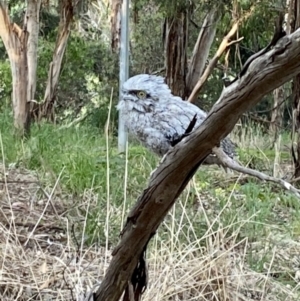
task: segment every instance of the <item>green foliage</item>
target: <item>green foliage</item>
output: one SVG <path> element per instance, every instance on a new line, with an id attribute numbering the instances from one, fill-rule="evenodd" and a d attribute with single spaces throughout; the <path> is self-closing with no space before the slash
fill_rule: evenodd
<path id="1" fill-rule="evenodd" d="M 0 115 L 0 132 L 2 148 L 1 159 L 7 165 L 14 165 L 37 171 L 44 186 L 53 187 L 59 177 L 60 196 L 63 201 L 72 200 L 70 207 L 75 206 L 68 214 L 72 215 L 74 210 L 86 218 L 85 243 L 97 242 L 98 244 L 111 246 L 117 244 L 119 232 L 126 218 L 127 213 L 148 183 L 149 175 L 158 163 L 158 158 L 139 145 L 131 143 L 127 159 L 125 154 L 117 154 L 115 138 L 104 137 L 97 127 L 85 126 L 74 128 L 61 128 L 56 125 L 49 124 L 33 125 L 32 135 L 29 139 L 22 141 L 14 139 L 11 112 L 5 112 Z M 297 240 L 300 232 L 300 207 L 298 199 L 275 186 L 250 179 L 245 182 L 227 175 L 218 168 L 201 166 L 194 179 L 173 207 L 155 236 L 156 242 L 172 249 L 174 245 L 187 246 L 198 244 L 201 249 L 207 247 L 207 233 L 212 233 L 217 242 L 220 234 L 222 239 L 233 238 L 235 243 L 247 244 L 246 260 L 250 267 L 258 272 L 265 272 L 265 265 L 273 261 L 271 251 L 278 242 L 274 238 L 279 237 Z M 295 285 L 287 270 L 279 273 L 279 281 Z M 84 202 L 89 202 L 91 209 L 86 211 L 80 206 Z M 78 230 L 83 231 L 81 222 Z M 272 153 L 266 155 L 273 157 Z"/>
<path id="2" fill-rule="evenodd" d="M 164 66 L 164 51 L 162 35 L 162 26 L 164 19 L 163 14 L 159 11 L 157 7 L 146 4 L 143 8 L 139 13 L 138 23 L 132 23 L 131 25 L 133 29 L 131 33 L 131 74 L 146 73 L 150 73 L 158 70 Z M 151 35 L 151 39 L 145 39 L 145 37 L 150 37 Z"/>
<path id="3" fill-rule="evenodd" d="M 118 64 L 117 56 L 111 53 L 105 44 L 100 41 L 87 41 L 75 34 L 70 36 L 63 63 L 57 93 L 57 102 L 56 111 L 57 121 L 68 123 L 76 118 L 85 115 L 96 114 L 99 118 L 99 111 L 104 111 L 105 115 L 98 120 L 98 125 L 103 126 L 105 122 L 108 110 L 108 104 L 113 88 L 113 92 L 114 105 L 116 102 L 118 91 L 117 85 L 118 79 Z M 49 65 L 52 59 L 53 53 L 55 46 L 55 38 L 49 36 L 46 38 L 40 39 L 38 52 L 39 56 L 37 75 L 38 77 L 36 98 L 39 102 L 43 99 L 47 81 Z"/>
<path id="4" fill-rule="evenodd" d="M 60 19 L 58 13 L 56 9 L 51 9 L 50 7 L 46 7 L 40 11 L 40 36 L 44 39 L 55 41 L 57 34 L 57 30 L 59 23 Z"/>
<path id="5" fill-rule="evenodd" d="M 77 211 L 87 217 L 85 231 L 86 243 L 96 242 L 102 246 L 107 241 L 109 246 L 116 244 L 120 230 L 128 212 L 148 183 L 150 173 L 157 165 L 159 159 L 136 143 L 131 143 L 128 155 L 117 153 L 115 133 L 117 114 L 115 108 L 118 91 L 118 56 L 110 52 L 109 43 L 102 27 L 94 31 L 95 40 L 74 29 L 70 37 L 63 63 L 58 89 L 56 110 L 58 125 L 43 123 L 39 125 L 33 125 L 30 138 L 23 140 L 15 139 L 9 99 L 11 94 L 11 76 L 9 63 L 4 48 L 0 45 L 0 93 L 1 100 L 0 131 L 2 148 L 1 159 L 7 165 L 11 164 L 37 171 L 43 185 L 53 188 L 58 178 L 62 201 L 71 200 Z M 278 241 L 272 239 L 279 236 L 298 241 L 300 233 L 300 211 L 298 199 L 275 186 L 252 179 L 231 178 L 218 168 L 202 166 L 189 186 L 172 209 L 159 229 L 156 238 L 158 243 L 162 243 L 171 248 L 174 241 L 183 246 L 190 246 L 196 242 L 206 249 L 206 233 L 212 230 L 214 239 L 218 240 L 217 233 L 224 233 L 224 237 L 234 237 L 239 242 L 247 242 L 246 261 L 257 272 L 265 272 L 265 264 L 272 261 L 272 250 Z M 164 66 L 163 28 L 164 18 L 184 8 L 191 1 L 155 1 L 156 5 L 151 1 L 134 1 L 138 13 L 138 22 L 132 23 L 131 40 L 131 74 L 156 71 Z M 245 37 L 240 46 L 231 50 L 230 63 L 233 73 L 238 73 L 240 69 L 239 59 L 242 63 L 252 54 L 267 44 L 272 35 L 273 25 L 271 21 L 277 12 L 270 9 L 274 2 L 260 1 L 254 13 L 239 29 L 239 35 Z M 39 46 L 38 77 L 36 98 L 39 102 L 43 99 L 48 72 L 48 67 L 52 57 L 56 39 L 58 19 L 57 11 L 53 7 L 42 10 Z M 273 150 L 256 147 L 252 140 L 250 145 L 243 145 L 239 151 L 240 161 L 253 167 L 271 173 L 275 154 Z M 208 111 L 219 96 L 223 87 L 221 70 L 215 70 L 204 87 L 199 105 Z M 225 8 L 224 15 L 218 25 L 217 36 L 210 53 L 211 58 L 230 27 L 232 3 L 224 0 Z M 201 0 L 193 11 L 192 19 L 200 25 L 211 3 Z M 113 100 L 109 137 L 105 137 L 101 130 L 106 122 L 111 96 Z M 190 56 L 200 28 L 190 26 L 190 39 L 187 50 Z M 20 2 L 15 0 L 12 16 L 18 23 L 22 18 Z M 297 286 L 288 271 L 280 272 L 280 281 Z M 249 126 L 247 135 L 267 140 L 261 131 Z M 60 125 L 74 121 L 78 117 L 85 121 L 76 126 L 64 127 Z M 253 1 L 238 1 L 244 12 L 249 9 Z M 271 98 L 267 96 L 259 109 L 268 109 Z M 280 160 L 288 161 L 290 157 L 288 151 L 281 151 Z M 86 211 L 79 206 L 85 201 L 90 202 L 92 209 Z M 289 143 L 289 136 L 285 134 L 285 141 Z M 78 231 L 83 231 L 81 223 Z M 243 119 L 243 123 L 251 123 Z"/>
<path id="6" fill-rule="evenodd" d="M 191 1 L 187 0 L 165 0 L 163 1 L 155 0 L 156 4 L 160 6 L 161 10 L 163 11 L 165 15 L 171 17 L 176 16 L 177 13 L 180 12 L 184 11 L 189 7 L 191 6 Z"/>
<path id="7" fill-rule="evenodd" d="M 23 22 L 24 15 L 24 11 L 26 8 L 26 2 L 24 1 L 12 0 L 6 1 L 9 8 L 9 12 L 11 20 L 16 23 L 18 24 L 22 24 Z"/>
<path id="8" fill-rule="evenodd" d="M 36 93 L 36 97 L 35 97 L 37 101 L 42 101 L 44 96 L 46 86 L 47 76 L 48 78 L 49 65 L 52 60 L 54 48 L 55 46 L 54 41 L 50 41 L 46 39 L 40 39 L 38 45 L 38 57 L 37 74 Z"/>
<path id="9" fill-rule="evenodd" d="M 112 93 L 113 101 L 114 106 L 116 103 L 118 92 L 118 64 L 117 56 L 109 51 L 106 45 L 99 41 L 95 42 L 91 41 L 86 41 L 78 36 L 70 37 L 70 39 L 66 53 L 58 90 L 58 112 L 60 119 L 70 123 L 74 118 L 86 114 L 96 114 L 98 117 L 98 110 L 106 110 L 105 118 L 97 121 L 102 127 L 105 123 L 108 110 L 109 101 Z M 80 68 L 77 67 L 80 63 Z"/>
<path id="10" fill-rule="evenodd" d="M 11 82 L 12 84 L 12 79 L 10 65 L 8 60 L 0 60 L 0 97 L 1 101 L 0 103 L 0 107 L 4 107 L 10 105 L 10 99 L 12 91 L 12 87 Z"/>
<path id="11" fill-rule="evenodd" d="M 155 6 L 159 7 L 160 12 L 162 12 L 165 17 L 168 16 L 174 16 L 179 12 L 186 10 L 187 8 L 191 6 L 191 1 L 187 0 L 165 0 L 163 1 L 155 0 L 152 2 L 141 0 L 134 0 L 133 2 L 134 10 L 137 11 L 142 11 L 145 7 L 146 6 Z"/>
<path id="12" fill-rule="evenodd" d="M 113 105 L 117 103 L 118 87 L 118 55 L 110 52 L 109 25 L 103 13 L 101 26 L 96 26 L 84 18 L 78 18 L 70 36 L 63 62 L 57 94 L 56 111 L 58 122 L 69 123 L 78 117 L 103 127 L 105 122 L 109 100 L 113 89 Z M 217 35 L 210 52 L 210 58 L 214 55 L 223 37 L 228 31 L 232 24 L 233 1 L 197 1 L 177 0 L 153 1 L 135 0 L 131 12 L 131 42 L 130 75 L 155 72 L 163 68 L 165 60 L 164 55 L 163 25 L 166 17 L 175 16 L 178 11 L 189 9 L 190 18 L 194 23 L 189 22 L 188 57 L 190 57 L 205 15 L 213 5 L 217 6 L 222 13 L 222 18 L 218 24 Z M 241 1 L 235 2 L 241 10 L 240 14 L 247 13 L 251 8 L 255 7 L 249 18 L 239 27 L 239 35 L 245 37 L 237 48 L 232 47 L 230 54 L 230 66 L 232 74 L 237 74 L 243 62 L 252 54 L 268 44 L 273 32 L 273 23 L 268 20 L 275 20 L 278 13 L 278 4 L 274 1 Z M 47 5 L 42 5 L 40 16 L 40 33 L 38 59 L 38 72 L 37 90 L 35 99 L 40 102 L 44 96 L 49 67 L 55 46 L 59 21 L 59 14 L 56 6 L 57 2 Z M 203 88 L 198 104 L 205 110 L 209 110 L 218 98 L 223 88 L 223 71 L 216 69 Z M 10 97 L 11 86 L 8 66 L 5 62 L 0 65 L 1 76 L 0 97 Z M 21 26 L 23 20 L 24 3 L 18 1 L 9 1 L 11 18 Z M 252 111 L 265 110 L 270 107 L 272 97 L 268 96 Z M 0 57 L 7 58 L 3 45 L 0 45 Z M 92 15 L 97 13 L 86 4 L 85 11 Z"/>
<path id="13" fill-rule="evenodd" d="M 97 121 L 98 126 L 103 126 L 106 120 L 109 100 L 113 89 L 113 107 L 116 103 L 118 92 L 118 56 L 110 52 L 109 45 L 105 39 L 101 37 L 101 31 L 96 31 L 93 35 L 93 40 L 89 36 L 81 35 L 79 31 L 73 30 L 69 38 L 60 76 L 59 84 L 57 90 L 56 109 L 56 121 L 67 123 L 71 122 L 76 118 L 80 118 L 94 121 L 98 117 L 102 118 Z M 39 102 L 43 100 L 48 76 L 49 65 L 52 60 L 53 53 L 56 43 L 59 20 L 59 15 L 56 6 L 51 4 L 47 6 L 43 5 L 41 9 L 40 18 L 40 36 L 38 46 L 38 54 L 37 87 L 35 99 Z M 8 102 L 2 102 L 1 107 L 8 107 L 12 87 L 10 70 L 8 62 L 4 60 L 0 64 L 0 95 L 1 99 L 8 98 Z M 18 1 L 9 1 L 11 19 L 21 26 L 23 22 L 25 4 Z M 0 57 L 7 58 L 4 46 L 0 44 Z"/>

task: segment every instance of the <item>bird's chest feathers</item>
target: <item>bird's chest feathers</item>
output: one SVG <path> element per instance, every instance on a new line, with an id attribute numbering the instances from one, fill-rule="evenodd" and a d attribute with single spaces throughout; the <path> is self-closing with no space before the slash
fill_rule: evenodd
<path id="1" fill-rule="evenodd" d="M 137 102 L 131 102 L 126 104 L 126 113 L 124 112 L 128 117 L 127 119 L 125 116 L 125 122 L 129 128 L 136 126 L 141 127 L 152 124 L 154 120 L 153 116 L 155 113 L 155 106 L 152 102 L 144 101 L 143 102 L 139 101 Z"/>

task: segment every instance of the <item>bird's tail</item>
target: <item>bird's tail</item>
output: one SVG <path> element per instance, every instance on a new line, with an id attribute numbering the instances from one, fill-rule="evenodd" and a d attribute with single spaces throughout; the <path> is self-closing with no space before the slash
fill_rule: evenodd
<path id="1" fill-rule="evenodd" d="M 228 137 L 227 137 L 221 141 L 221 146 L 223 150 L 229 157 L 233 159 L 237 157 L 236 146 L 236 144 Z"/>

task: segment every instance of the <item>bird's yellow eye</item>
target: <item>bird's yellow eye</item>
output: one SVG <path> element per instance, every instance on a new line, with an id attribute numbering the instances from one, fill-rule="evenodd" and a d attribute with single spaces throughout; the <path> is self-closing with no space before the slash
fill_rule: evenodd
<path id="1" fill-rule="evenodd" d="M 142 91 L 138 91 L 137 94 L 138 98 L 143 99 L 147 98 L 146 97 L 146 92 Z"/>

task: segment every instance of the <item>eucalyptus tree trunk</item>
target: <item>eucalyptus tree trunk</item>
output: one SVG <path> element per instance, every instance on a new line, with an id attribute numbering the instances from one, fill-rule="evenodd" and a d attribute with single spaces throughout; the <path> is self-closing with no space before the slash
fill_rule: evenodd
<path id="1" fill-rule="evenodd" d="M 273 104 L 271 116 L 271 121 L 270 125 L 269 130 L 274 139 L 273 140 L 273 148 L 277 142 L 279 136 L 279 132 L 283 122 L 284 105 L 283 104 L 285 97 L 285 91 L 284 86 L 280 86 L 282 87 L 279 87 L 273 91 Z M 291 20 L 293 17 L 293 0 L 286 0 L 286 12 L 284 17 L 285 25 L 285 33 L 290 34 L 292 30 L 291 25 Z"/>
<path id="2" fill-rule="evenodd" d="M 60 2 L 60 23 L 58 29 L 58 34 L 54 51 L 51 63 L 49 65 L 47 84 L 45 92 L 43 101 L 40 103 L 35 103 L 32 109 L 32 115 L 38 122 L 43 118 L 47 118 L 48 120 L 55 121 L 55 116 L 54 107 L 58 82 L 61 70 L 62 62 L 67 45 L 68 39 L 69 38 L 74 15 L 74 11 L 73 0 L 64 0 Z"/>
<path id="3" fill-rule="evenodd" d="M 294 163 L 294 177 L 299 179 L 300 175 L 300 75 L 297 75 L 293 80 L 292 86 L 293 110 L 293 134 L 292 155 Z"/>
<path id="4" fill-rule="evenodd" d="M 128 216 L 118 244 L 112 252 L 112 259 L 106 273 L 93 297 L 95 301 L 118 301 L 126 289 L 131 293 L 124 300 L 141 300 L 141 288 L 144 289 L 145 280 L 146 264 L 143 255 L 149 242 L 187 184 L 211 150 L 216 145 L 231 132 L 235 124 L 244 113 L 260 101 L 262 97 L 291 79 L 300 72 L 300 29 L 294 33 L 279 40 L 273 49 L 262 55 L 257 57 L 252 61 L 251 65 L 239 79 L 224 89 L 220 97 L 200 127 L 169 151 L 160 165 L 151 175 L 148 186 L 141 194 Z"/>
<path id="5" fill-rule="evenodd" d="M 294 177 L 299 179 L 300 175 L 300 75 L 298 75 L 293 78 L 292 87 L 293 111 L 293 115 L 292 150 L 292 155 L 294 163 Z M 300 5 L 298 0 L 290 0 L 289 3 L 290 7 L 289 14 L 290 16 L 288 25 L 291 24 L 291 31 L 293 32 L 297 30 L 300 26 Z"/>
<path id="6" fill-rule="evenodd" d="M 186 77 L 187 57 L 187 52 L 186 54 L 187 46 L 188 33 L 187 16 L 187 9 L 185 8 L 179 12 L 177 12 L 174 16 L 166 18 L 164 26 L 165 38 L 165 56 L 166 76 L 166 80 L 173 94 L 179 96 L 185 100 L 187 93 L 185 81 Z"/>
<path id="7" fill-rule="evenodd" d="M 219 11 L 220 7 L 213 7 L 207 14 L 200 29 L 197 40 L 195 44 L 193 52 L 188 65 L 187 62 L 187 46 L 189 27 L 188 29 L 190 7 L 184 7 L 181 11 L 177 12 L 174 16 L 166 18 L 164 26 L 165 54 L 166 80 L 173 94 L 179 96 L 184 99 L 188 98 L 204 71 L 206 63 L 208 59 L 210 49 L 215 37 L 217 24 L 220 17 Z"/>
<path id="8" fill-rule="evenodd" d="M 198 35 L 197 41 L 194 47 L 192 55 L 188 69 L 186 80 L 187 94 L 190 95 L 198 80 L 203 73 L 209 54 L 210 49 L 215 37 L 216 33 L 216 29 L 218 21 L 220 18 L 220 14 L 218 14 L 217 10 L 218 9 L 214 8 L 210 11 L 209 11 L 204 20 Z"/>
<path id="9" fill-rule="evenodd" d="M 274 137 L 273 144 L 274 145 L 277 140 L 279 133 L 280 130 L 282 126 L 283 121 L 283 117 L 284 107 L 283 103 L 285 99 L 285 91 L 284 86 L 280 86 L 282 87 L 279 87 L 273 91 L 273 108 L 271 114 L 271 121 L 270 125 L 269 130 L 272 136 Z"/>
<path id="10" fill-rule="evenodd" d="M 9 57 L 12 75 L 12 82 L 13 89 L 12 98 L 14 118 L 14 125 L 20 135 L 22 136 L 30 133 L 30 116 L 29 112 L 30 104 L 34 99 L 36 87 L 37 52 L 39 25 L 39 16 L 41 1 L 39 0 L 28 0 L 24 19 L 23 28 L 21 28 L 16 24 L 11 22 L 9 17 L 7 8 L 1 0 L 0 3 L 0 35 L 2 39 Z"/>
<path id="11" fill-rule="evenodd" d="M 28 70 L 28 79 L 27 96 L 27 100 L 30 102 L 34 101 L 36 89 L 37 73 L 38 42 L 39 32 L 39 14 L 41 5 L 41 1 L 28 1 L 28 5 L 25 17 L 25 23 L 27 21 L 27 30 L 29 34 L 28 37 L 27 48 Z"/>
<path id="12" fill-rule="evenodd" d="M 111 49 L 115 52 L 119 52 L 120 45 L 121 25 L 121 14 L 122 4 L 122 0 L 110 0 L 111 10 Z"/>

